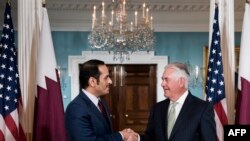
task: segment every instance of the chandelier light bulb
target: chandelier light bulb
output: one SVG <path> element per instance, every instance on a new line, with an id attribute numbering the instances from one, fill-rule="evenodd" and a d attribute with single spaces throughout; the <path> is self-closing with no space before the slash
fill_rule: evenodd
<path id="1" fill-rule="evenodd" d="M 91 48 L 91 50 L 97 50 L 108 51 L 114 55 L 113 60 L 122 62 L 130 60 L 129 55 L 136 51 L 152 51 L 154 47 L 155 38 L 154 37 L 153 22 L 153 18 L 151 15 L 149 23 L 149 9 L 144 2 L 142 5 L 142 11 L 138 13 L 136 9 L 133 15 L 132 13 L 132 18 L 128 18 L 129 15 L 126 10 L 126 6 L 130 4 L 124 0 L 112 1 L 113 5 L 109 15 L 105 15 L 105 4 L 103 1 L 101 4 L 101 18 L 96 17 L 96 6 L 94 6 L 92 17 L 92 29 L 88 37 L 89 45 Z M 131 19 L 133 21 L 128 21 Z"/>

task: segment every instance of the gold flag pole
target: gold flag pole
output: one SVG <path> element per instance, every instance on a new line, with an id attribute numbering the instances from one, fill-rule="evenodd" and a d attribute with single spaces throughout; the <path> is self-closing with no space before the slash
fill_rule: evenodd
<path id="1" fill-rule="evenodd" d="M 46 0 L 42 0 L 42 6 L 45 7 L 46 7 Z"/>
<path id="2" fill-rule="evenodd" d="M 219 2 L 218 0 L 215 0 L 215 5 L 218 6 Z"/>

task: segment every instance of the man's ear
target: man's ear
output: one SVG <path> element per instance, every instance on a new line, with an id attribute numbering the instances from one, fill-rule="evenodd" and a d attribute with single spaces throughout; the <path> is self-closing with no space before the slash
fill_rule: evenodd
<path id="1" fill-rule="evenodd" d="M 180 87 L 185 87 L 185 78 L 181 77 L 180 76 L 179 81 Z"/>
<path id="2" fill-rule="evenodd" d="M 88 82 L 89 84 L 89 86 L 94 87 L 95 87 L 96 83 L 96 79 L 94 77 L 90 77 Z"/>

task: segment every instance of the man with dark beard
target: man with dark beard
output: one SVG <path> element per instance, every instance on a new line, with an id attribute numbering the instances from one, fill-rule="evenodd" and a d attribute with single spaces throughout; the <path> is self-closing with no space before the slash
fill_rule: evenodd
<path id="1" fill-rule="evenodd" d="M 129 141 L 137 141 L 137 134 L 130 129 L 125 129 L 121 131 L 117 132 L 113 132 L 112 129 L 111 121 L 109 116 L 109 112 L 105 101 L 101 99 L 101 96 L 105 95 L 109 93 L 109 87 L 112 83 L 109 72 L 108 68 L 103 61 L 97 60 L 90 60 L 80 65 L 79 71 L 80 71 L 79 77 L 80 87 L 81 89 L 79 94 L 68 106 L 66 110 L 66 114 L 65 118 L 66 122 L 66 128 L 68 135 L 69 141 L 124 141 L 122 140 Z"/>

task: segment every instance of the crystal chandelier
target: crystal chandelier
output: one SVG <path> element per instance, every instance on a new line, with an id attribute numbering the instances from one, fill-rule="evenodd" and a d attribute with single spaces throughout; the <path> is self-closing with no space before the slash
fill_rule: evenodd
<path id="1" fill-rule="evenodd" d="M 112 9 L 110 13 L 106 14 L 105 8 L 105 4 L 103 1 L 100 10 L 101 11 L 99 17 L 101 18 L 97 18 L 97 9 L 95 5 L 93 9 L 92 20 L 92 29 L 88 37 L 89 43 L 92 50 L 103 50 L 113 52 L 113 57 L 114 61 L 118 61 L 122 62 L 130 59 L 130 54 L 136 51 L 149 51 L 153 50 L 154 43 L 153 26 L 153 18 L 151 15 L 149 18 L 149 9 L 144 2 L 140 11 L 135 10 L 132 17 L 129 22 L 128 14 L 126 10 L 126 0 L 118 0 L 116 1 L 112 0 Z M 106 16 L 108 15 L 111 17 L 109 18 Z"/>

